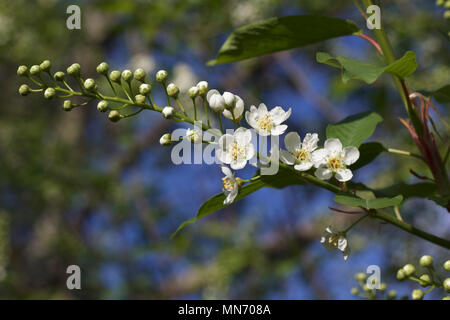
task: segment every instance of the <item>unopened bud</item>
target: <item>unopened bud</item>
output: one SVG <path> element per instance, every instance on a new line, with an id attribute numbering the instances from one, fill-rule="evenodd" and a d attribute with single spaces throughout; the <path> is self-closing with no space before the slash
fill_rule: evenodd
<path id="1" fill-rule="evenodd" d="M 97 73 L 103 75 L 107 75 L 107 74 L 109 70 L 109 65 L 105 62 L 103 62 L 99 64 L 96 69 Z"/>
<path id="2" fill-rule="evenodd" d="M 73 64 L 67 68 L 67 73 L 70 75 L 75 76 L 75 77 L 80 75 L 81 69 L 80 65 L 77 63 L 75 63 Z"/>
<path id="3" fill-rule="evenodd" d="M 117 70 L 115 70 L 111 72 L 109 78 L 110 76 L 110 80 L 112 81 L 120 84 L 121 76 L 121 72 Z"/>
<path id="4" fill-rule="evenodd" d="M 165 133 L 167 134 L 162 135 L 159 141 L 162 146 L 169 146 L 174 142 L 171 139 L 171 134 L 169 133 Z"/>
<path id="5" fill-rule="evenodd" d="M 63 81 L 65 77 L 65 73 L 61 71 L 59 71 L 54 74 L 54 79 L 57 81 Z"/>
<path id="6" fill-rule="evenodd" d="M 27 95 L 32 92 L 31 91 L 30 87 L 26 84 L 22 84 L 19 88 L 19 94 L 23 96 L 27 96 Z"/>
<path id="7" fill-rule="evenodd" d="M 408 277 L 414 274 L 415 270 L 415 268 L 412 264 L 408 264 L 404 266 L 403 269 L 404 272 L 406 277 Z"/>
<path id="8" fill-rule="evenodd" d="M 433 264 L 433 259 L 432 257 L 428 255 L 425 255 L 420 258 L 420 265 L 423 267 L 431 267 Z"/>
<path id="9" fill-rule="evenodd" d="M 157 81 L 162 83 L 166 81 L 168 76 L 168 72 L 165 70 L 160 70 L 157 72 L 155 77 Z"/>
<path id="10" fill-rule="evenodd" d="M 166 91 L 167 89 L 167 93 L 170 97 L 177 98 L 179 94 L 179 89 L 175 84 L 171 83 L 167 86 Z"/>
<path id="11" fill-rule="evenodd" d="M 144 81 L 146 76 L 146 72 L 141 68 L 139 68 L 135 70 L 134 74 L 134 78 L 139 81 L 143 82 Z"/>
<path id="12" fill-rule="evenodd" d="M 44 92 L 44 96 L 45 98 L 50 100 L 50 99 L 54 98 L 54 97 L 56 94 L 56 92 L 54 88 L 48 87 L 50 88 L 47 88 Z"/>
<path id="13" fill-rule="evenodd" d="M 351 289 L 351 294 L 354 295 L 358 295 L 359 293 L 359 289 L 354 287 L 354 288 Z"/>
<path id="14" fill-rule="evenodd" d="M 450 291 L 450 278 L 446 278 L 443 283 L 443 286 L 447 293 L 449 293 Z"/>
<path id="15" fill-rule="evenodd" d="M 419 289 L 416 289 L 412 291 L 412 295 L 411 295 L 413 300 L 422 300 L 424 296 L 424 295 L 423 291 Z"/>
<path id="16" fill-rule="evenodd" d="M 45 72 L 50 72 L 51 66 L 51 62 L 48 60 L 43 61 L 40 65 L 40 69 Z"/>
<path id="17" fill-rule="evenodd" d="M 388 299 L 392 300 L 396 298 L 397 296 L 397 292 L 394 290 L 390 290 L 388 293 Z"/>
<path id="18" fill-rule="evenodd" d="M 191 142 L 192 143 L 197 144 L 202 143 L 202 139 L 203 141 L 201 134 L 196 130 L 188 129 L 186 133 L 186 137 L 188 137 Z"/>
<path id="19" fill-rule="evenodd" d="M 86 90 L 90 91 L 94 91 L 98 88 L 97 87 L 95 80 L 91 78 L 89 78 L 84 81 L 84 88 L 85 86 Z"/>
<path id="20" fill-rule="evenodd" d="M 108 116 L 109 120 L 111 120 L 113 122 L 118 122 L 121 118 L 121 116 L 119 112 L 115 110 L 114 110 L 110 111 L 110 112 Z"/>
<path id="21" fill-rule="evenodd" d="M 71 111 L 73 108 L 72 102 L 69 100 L 65 100 L 63 104 L 63 107 L 64 111 Z"/>
<path id="22" fill-rule="evenodd" d="M 146 97 L 143 95 L 139 94 L 135 96 L 135 101 L 139 104 L 145 104 L 146 102 Z"/>
<path id="23" fill-rule="evenodd" d="M 406 277 L 405 273 L 403 269 L 399 269 L 397 272 L 397 275 L 396 276 L 399 281 L 403 281 Z"/>
<path id="24" fill-rule="evenodd" d="M 366 280 L 366 276 L 367 277 L 365 273 L 360 272 L 361 273 L 357 273 L 355 276 L 355 278 L 357 281 L 361 281 L 362 282 Z"/>
<path id="25" fill-rule="evenodd" d="M 30 74 L 32 75 L 36 75 L 40 74 L 40 70 L 41 72 L 39 65 L 33 65 L 30 69 Z"/>
<path id="26" fill-rule="evenodd" d="M 420 276 L 419 280 L 420 280 L 419 284 L 423 287 L 425 287 L 431 284 L 431 279 L 429 275 L 428 274 L 424 274 Z"/>
<path id="27" fill-rule="evenodd" d="M 164 117 L 169 119 L 170 118 L 174 115 L 175 111 L 173 107 L 169 106 L 165 106 L 161 112 Z"/>
<path id="28" fill-rule="evenodd" d="M 23 65 L 22 65 L 18 67 L 17 71 L 17 75 L 20 76 L 26 76 L 26 75 L 28 71 L 28 70 L 27 66 Z"/>
<path id="29" fill-rule="evenodd" d="M 450 260 L 448 260 L 444 263 L 443 267 L 446 271 L 450 271 Z"/>
<path id="30" fill-rule="evenodd" d="M 139 93 L 145 96 L 149 94 L 150 93 L 152 88 L 150 84 L 146 84 L 144 83 L 139 86 Z"/>
<path id="31" fill-rule="evenodd" d="M 199 90 L 199 94 L 202 96 L 206 96 L 206 95 L 208 92 L 208 82 L 204 81 L 200 81 L 197 85 L 197 87 Z"/>
<path id="32" fill-rule="evenodd" d="M 188 91 L 188 95 L 189 93 L 190 98 L 194 99 L 195 98 L 199 95 L 199 89 L 195 86 L 193 87 L 191 87 Z"/>
<path id="33" fill-rule="evenodd" d="M 207 95 L 207 100 L 211 109 L 215 112 L 218 113 L 223 112 L 225 108 L 225 101 L 222 95 L 216 90 L 210 90 Z"/>
<path id="34" fill-rule="evenodd" d="M 224 100 L 225 104 L 225 108 L 229 109 L 229 110 L 234 108 L 236 98 L 234 94 L 229 92 L 224 92 L 223 95 Z"/>
<path id="35" fill-rule="evenodd" d="M 108 109 L 108 102 L 104 100 L 101 100 L 97 105 L 97 110 L 101 112 L 106 112 Z"/>
<path id="36" fill-rule="evenodd" d="M 133 73 L 129 70 L 126 70 L 122 71 L 122 72 L 121 76 L 124 81 L 128 82 L 128 83 L 132 81 L 133 77 Z"/>

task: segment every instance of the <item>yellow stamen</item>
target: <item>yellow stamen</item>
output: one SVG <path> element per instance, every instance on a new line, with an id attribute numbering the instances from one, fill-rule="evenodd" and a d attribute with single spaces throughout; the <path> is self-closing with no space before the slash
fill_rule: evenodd
<path id="1" fill-rule="evenodd" d="M 260 118 L 257 122 L 257 126 L 261 129 L 270 132 L 273 127 L 273 122 L 272 118 L 270 114 L 266 114 Z"/>

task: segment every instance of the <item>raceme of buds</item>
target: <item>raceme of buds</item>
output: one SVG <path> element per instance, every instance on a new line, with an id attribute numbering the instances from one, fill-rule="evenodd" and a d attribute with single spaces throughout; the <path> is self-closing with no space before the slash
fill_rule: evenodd
<path id="1" fill-rule="evenodd" d="M 208 91 L 208 82 L 204 81 L 201 81 L 196 85 L 199 91 L 199 94 L 202 96 L 206 96 L 206 95 Z"/>
<path id="2" fill-rule="evenodd" d="M 145 96 L 149 94 L 151 92 L 152 88 L 150 84 L 146 84 L 144 83 L 139 86 L 139 93 Z"/>
<path id="3" fill-rule="evenodd" d="M 59 71 L 54 74 L 54 79 L 57 81 L 63 81 L 65 77 L 65 73 L 61 71 Z"/>
<path id="4" fill-rule="evenodd" d="M 38 75 L 40 72 L 41 71 L 39 65 L 33 65 L 30 69 L 30 74 L 33 75 Z"/>
<path id="5" fill-rule="evenodd" d="M 40 65 L 40 69 L 45 72 L 50 72 L 51 66 L 51 62 L 48 60 L 43 61 Z"/>
<path id="6" fill-rule="evenodd" d="M 108 102 L 104 100 L 101 100 L 97 105 L 97 110 L 101 112 L 106 112 L 108 109 Z"/>
<path id="7" fill-rule="evenodd" d="M 67 73 L 70 75 L 75 76 L 75 77 L 80 75 L 81 69 L 80 65 L 77 63 L 75 63 L 73 64 L 67 68 Z"/>
<path id="8" fill-rule="evenodd" d="M 72 102 L 69 100 L 65 100 L 63 104 L 63 109 L 66 111 L 71 111 L 73 107 Z"/>
<path id="9" fill-rule="evenodd" d="M 26 66 L 22 65 L 18 67 L 17 74 L 19 76 L 26 76 L 28 71 L 28 68 Z"/>
<path id="10" fill-rule="evenodd" d="M 99 64 L 96 69 L 97 73 L 103 75 L 107 75 L 107 74 L 109 70 L 109 65 L 105 62 L 103 62 Z"/>
<path id="11" fill-rule="evenodd" d="M 113 122 L 118 122 L 121 118 L 121 116 L 119 112 L 115 110 L 113 110 L 109 113 L 108 117 L 110 121 L 111 120 Z"/>
<path id="12" fill-rule="evenodd" d="M 167 134 L 162 135 L 159 141 L 162 146 L 169 146 L 173 143 L 171 139 L 171 134 L 169 133 L 165 133 Z"/>
<path id="13" fill-rule="evenodd" d="M 199 94 L 199 89 L 195 86 L 193 87 L 191 87 L 188 91 L 189 97 L 193 99 L 197 97 Z"/>
<path id="14" fill-rule="evenodd" d="M 121 72 L 117 70 L 115 70 L 111 72 L 109 78 L 110 76 L 110 80 L 112 81 L 120 84 L 121 82 Z"/>
<path id="15" fill-rule="evenodd" d="M 146 97 L 143 95 L 139 94 L 135 96 L 135 101 L 139 104 L 145 104 L 146 102 Z"/>
<path id="16" fill-rule="evenodd" d="M 24 96 L 28 95 L 31 91 L 30 87 L 26 84 L 22 84 L 19 88 L 19 94 L 23 96 Z"/>
<path id="17" fill-rule="evenodd" d="M 420 265 L 423 267 L 431 267 L 433 264 L 433 259 L 432 257 L 428 255 L 425 255 L 420 258 Z"/>
<path id="18" fill-rule="evenodd" d="M 44 97 L 47 99 L 51 99 L 55 97 L 56 93 L 55 89 L 50 87 L 48 88 L 44 91 Z"/>
<path id="19" fill-rule="evenodd" d="M 167 89 L 167 93 L 170 97 L 177 98 L 179 94 L 179 88 L 175 84 L 171 83 L 167 86 L 166 91 Z"/>
<path id="20" fill-rule="evenodd" d="M 170 118 L 174 115 L 175 111 L 173 107 L 169 106 L 167 106 L 163 108 L 161 112 L 164 117 L 169 119 Z"/>
<path id="21" fill-rule="evenodd" d="M 168 74 L 169 73 L 165 70 L 159 70 L 156 74 L 155 78 L 156 78 L 157 81 L 163 83 L 167 80 Z"/>
<path id="22" fill-rule="evenodd" d="M 128 69 L 123 71 L 122 70 L 121 76 L 123 80 L 129 83 L 132 81 L 133 77 L 133 73 L 129 70 Z"/>
<path id="23" fill-rule="evenodd" d="M 134 74 L 134 78 L 139 81 L 142 82 L 144 81 L 146 76 L 146 72 L 141 68 L 139 68 L 135 70 Z"/>
<path id="24" fill-rule="evenodd" d="M 84 81 L 84 86 L 86 90 L 91 91 L 95 91 L 97 89 L 97 85 L 94 79 L 90 78 L 89 78 Z"/>

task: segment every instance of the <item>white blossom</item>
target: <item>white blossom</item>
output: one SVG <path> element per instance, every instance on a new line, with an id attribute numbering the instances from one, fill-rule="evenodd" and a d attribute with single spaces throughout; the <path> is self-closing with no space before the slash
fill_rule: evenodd
<path id="1" fill-rule="evenodd" d="M 287 125 L 281 124 L 290 117 L 291 112 L 290 108 L 286 113 L 281 107 L 277 106 L 270 111 L 268 111 L 265 104 L 261 103 L 258 108 L 251 106 L 249 111 L 245 112 L 245 117 L 249 125 L 253 127 L 261 136 L 270 136 L 268 135 L 277 136 L 283 134 L 287 128 Z"/>
<path id="2" fill-rule="evenodd" d="M 289 165 L 294 165 L 294 169 L 301 171 L 306 171 L 313 167 L 312 152 L 317 149 L 317 144 L 319 140 L 317 133 L 307 133 L 304 138 L 302 143 L 300 136 L 295 132 L 289 132 L 285 137 L 285 146 L 287 150 L 280 150 L 280 160 Z"/>
<path id="3" fill-rule="evenodd" d="M 218 158 L 222 163 L 229 164 L 233 170 L 236 170 L 244 168 L 248 160 L 250 160 L 254 155 L 254 147 L 251 143 L 252 136 L 250 130 L 241 127 L 236 130 L 233 135 L 229 134 L 225 134 L 219 139 L 219 143 L 220 149 L 215 152 Z"/>
<path id="4" fill-rule="evenodd" d="M 347 260 L 350 253 L 350 249 L 348 245 L 348 241 L 345 236 L 345 234 L 339 232 L 335 232 L 330 226 L 326 228 L 326 232 L 325 236 L 321 237 L 321 242 L 324 247 L 329 250 L 334 250 L 338 249 L 339 250 L 343 253 L 345 261 L 346 260 Z"/>
<path id="5" fill-rule="evenodd" d="M 226 197 L 223 203 L 223 204 L 227 205 L 232 203 L 238 194 L 240 184 L 239 179 L 240 178 L 235 178 L 234 173 L 226 166 L 221 166 L 222 172 L 226 176 L 222 178 L 223 186 L 223 190 L 224 194 Z"/>
<path id="6" fill-rule="evenodd" d="M 342 149 L 342 144 L 339 139 L 332 138 L 326 140 L 324 144 L 324 148 L 314 151 L 312 155 L 312 160 L 317 169 L 315 172 L 316 177 L 322 180 L 327 180 L 334 176 L 338 181 L 343 182 L 351 180 L 353 176 L 352 171 L 346 167 L 356 162 L 359 158 L 360 154 L 358 149 L 353 146 L 348 146 Z"/>
<path id="7" fill-rule="evenodd" d="M 225 101 L 223 97 L 219 92 L 218 90 L 214 89 L 208 91 L 207 96 L 207 100 L 210 107 L 214 112 L 218 113 L 222 112 L 225 108 Z"/>
<path id="8" fill-rule="evenodd" d="M 223 96 L 224 96 L 225 102 L 225 110 L 223 111 L 223 115 L 227 118 L 235 122 L 239 122 L 242 117 L 244 109 L 244 101 L 238 96 L 228 92 L 225 92 Z M 234 95 L 234 99 L 232 99 L 230 95 Z"/>
<path id="9" fill-rule="evenodd" d="M 169 118 L 173 116 L 175 112 L 174 108 L 170 106 L 167 106 L 163 108 L 161 112 L 162 114 L 165 118 Z"/>
<path id="10" fill-rule="evenodd" d="M 202 143 L 202 136 L 198 130 L 188 128 L 186 132 L 186 136 L 191 142 L 196 144 L 201 143 Z"/>

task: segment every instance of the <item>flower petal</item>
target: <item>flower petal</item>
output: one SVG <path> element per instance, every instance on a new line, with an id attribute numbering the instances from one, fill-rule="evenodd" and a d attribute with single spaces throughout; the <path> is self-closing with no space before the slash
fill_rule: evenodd
<path id="1" fill-rule="evenodd" d="M 230 178 L 234 175 L 233 174 L 229 167 L 225 166 L 221 166 L 222 173 L 227 177 L 231 177 Z"/>
<path id="2" fill-rule="evenodd" d="M 338 153 L 342 151 L 342 144 L 339 139 L 333 138 L 329 139 L 327 139 L 324 144 L 324 148 L 326 149 L 331 153 Z"/>
<path id="3" fill-rule="evenodd" d="M 258 107 L 258 114 L 261 116 L 267 113 L 268 111 L 266 105 L 264 103 L 260 103 Z"/>
<path id="4" fill-rule="evenodd" d="M 299 134 L 295 132 L 290 132 L 285 136 L 284 140 L 285 146 L 288 151 L 294 154 L 299 147 L 300 147 L 301 141 Z"/>
<path id="5" fill-rule="evenodd" d="M 237 170 L 242 169 L 244 168 L 247 162 L 247 160 L 245 159 L 238 159 L 230 162 L 230 165 L 233 170 Z"/>
<path id="6" fill-rule="evenodd" d="M 270 133 L 272 136 L 276 136 L 280 135 L 284 133 L 288 126 L 283 124 L 284 125 L 278 125 L 273 128 L 272 129 Z"/>
<path id="7" fill-rule="evenodd" d="M 225 134 L 221 136 L 218 143 L 221 148 L 221 149 L 225 150 L 235 142 L 235 139 L 233 135 L 227 134 Z"/>
<path id="8" fill-rule="evenodd" d="M 300 163 L 295 165 L 294 168 L 295 169 L 301 171 L 306 171 L 312 168 L 313 167 L 313 163 L 308 161 L 304 161 Z"/>
<path id="9" fill-rule="evenodd" d="M 328 150 L 324 149 L 320 149 L 318 150 L 314 150 L 316 151 L 312 152 L 311 157 L 313 163 L 316 168 L 317 168 L 324 163 L 325 160 L 328 155 Z"/>
<path id="10" fill-rule="evenodd" d="M 216 150 L 216 155 L 219 160 L 223 163 L 228 164 L 230 164 L 232 160 L 231 156 L 226 152 L 220 149 L 218 150 Z"/>
<path id="11" fill-rule="evenodd" d="M 252 135 L 251 136 L 251 131 L 245 128 L 241 127 L 234 132 L 234 137 L 236 142 L 240 144 L 247 144 L 251 141 Z"/>
<path id="12" fill-rule="evenodd" d="M 296 160 L 294 156 L 289 152 L 286 150 L 280 150 L 280 160 L 284 163 L 289 165 L 293 165 L 294 164 Z"/>
<path id="13" fill-rule="evenodd" d="M 224 204 L 227 205 L 232 203 L 238 194 L 239 189 L 236 183 L 233 187 L 232 191 L 229 193 L 228 194 L 225 200 L 224 199 Z"/>
<path id="14" fill-rule="evenodd" d="M 249 144 L 248 146 L 247 144 L 246 156 L 246 160 L 248 160 L 252 159 L 255 153 L 253 144 Z"/>
<path id="15" fill-rule="evenodd" d="M 332 171 L 329 169 L 325 167 L 320 167 L 316 169 L 315 174 L 316 177 L 322 180 L 327 180 L 331 178 L 332 176 Z"/>
<path id="16" fill-rule="evenodd" d="M 353 176 L 352 171 L 349 169 L 338 169 L 335 175 L 335 177 L 338 181 L 343 182 L 345 182 L 351 180 Z"/>
<path id="17" fill-rule="evenodd" d="M 220 95 L 219 91 L 215 89 L 212 89 L 208 91 L 207 95 L 207 99 L 208 103 L 210 103 L 210 99 L 213 95 L 217 94 Z"/>
<path id="18" fill-rule="evenodd" d="M 360 156 L 360 152 L 359 151 L 356 147 L 352 146 L 347 146 L 349 147 L 345 147 L 342 152 L 343 152 L 344 163 L 347 165 L 350 165 L 354 163 L 358 160 Z"/>
<path id="19" fill-rule="evenodd" d="M 342 251 L 345 251 L 346 248 L 348 243 L 346 238 L 342 236 L 340 236 L 338 240 L 337 248 Z"/>
<path id="20" fill-rule="evenodd" d="M 303 147 L 307 147 L 311 153 L 313 151 L 318 148 L 317 147 L 318 141 L 319 141 L 318 134 L 316 133 L 310 134 L 312 133 L 307 133 L 304 138 L 303 143 Z"/>

